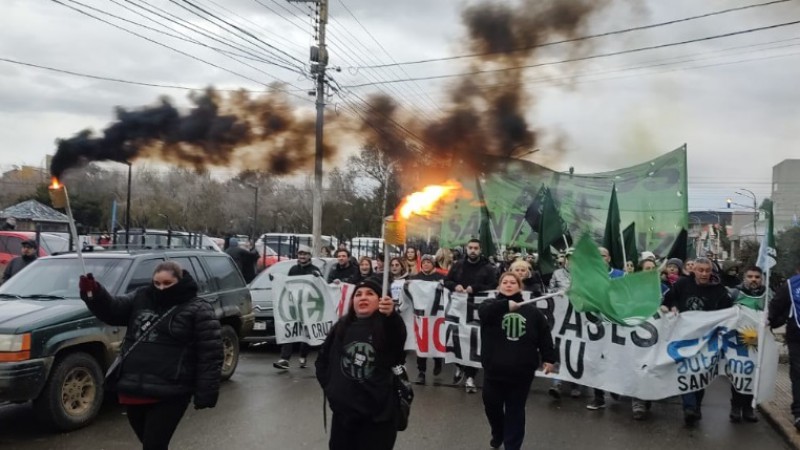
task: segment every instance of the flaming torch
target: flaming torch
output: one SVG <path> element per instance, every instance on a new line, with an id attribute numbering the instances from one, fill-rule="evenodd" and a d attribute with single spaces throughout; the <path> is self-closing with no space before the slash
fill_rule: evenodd
<path id="1" fill-rule="evenodd" d="M 58 179 L 53 176 L 52 183 L 49 187 L 49 194 L 53 207 L 58 208 L 65 208 L 67 215 L 72 239 L 76 246 L 77 255 L 82 267 L 84 275 L 87 274 L 87 271 L 85 263 L 81 250 L 81 246 L 78 237 L 77 230 L 71 209 L 66 186 L 60 183 Z"/>
<path id="2" fill-rule="evenodd" d="M 389 245 L 404 245 L 406 240 L 406 221 L 413 215 L 427 216 L 436 208 L 437 202 L 461 189 L 461 184 L 455 181 L 449 181 L 442 185 L 434 185 L 426 186 L 422 191 L 413 193 L 404 198 L 392 216 L 387 217 L 384 222 L 384 239 L 385 243 L 384 254 L 383 296 L 387 296 L 389 289 L 389 266 L 390 258 Z"/>

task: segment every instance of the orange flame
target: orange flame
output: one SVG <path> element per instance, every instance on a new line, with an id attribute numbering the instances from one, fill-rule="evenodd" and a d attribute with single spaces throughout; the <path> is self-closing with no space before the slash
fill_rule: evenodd
<path id="1" fill-rule="evenodd" d="M 396 215 L 404 219 L 408 219 L 412 214 L 421 215 L 426 215 L 432 212 L 438 202 L 450 194 L 462 187 L 461 184 L 455 181 L 448 181 L 442 185 L 434 185 L 426 186 L 422 191 L 413 193 L 405 197 L 396 211 Z"/>
<path id="2" fill-rule="evenodd" d="M 49 185 L 49 189 L 56 190 L 61 189 L 61 185 L 57 177 L 52 177 L 52 182 L 50 186 Z"/>

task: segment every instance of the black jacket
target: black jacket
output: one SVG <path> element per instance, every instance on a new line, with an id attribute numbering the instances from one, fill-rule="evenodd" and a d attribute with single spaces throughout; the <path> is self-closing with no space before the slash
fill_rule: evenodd
<path id="1" fill-rule="evenodd" d="M 718 274 L 712 273 L 710 283 L 706 285 L 697 285 L 694 274 L 687 277 L 682 277 L 675 282 L 671 288 L 666 294 L 663 301 L 663 305 L 669 308 L 676 307 L 679 312 L 690 311 L 713 311 L 728 308 L 733 306 L 733 300 L 727 288 L 721 284 Z"/>
<path id="2" fill-rule="evenodd" d="M 470 285 L 472 288 L 473 294 L 478 292 L 490 290 L 496 288 L 497 284 L 497 278 L 494 266 L 485 257 L 481 256 L 477 261 L 473 262 L 465 258 L 453 264 L 445 280 L 444 284 L 446 288 L 454 292 L 456 285 L 462 285 L 465 289 Z"/>
<path id="3" fill-rule="evenodd" d="M 445 279 L 445 276 L 435 271 L 429 274 L 425 274 L 425 273 L 421 271 L 415 275 L 408 276 L 408 280 L 417 280 L 437 282 Z"/>
<path id="4" fill-rule="evenodd" d="M 533 271 L 532 276 L 523 280 L 523 290 L 532 292 L 535 298 L 544 294 L 544 285 L 541 277 L 537 271 Z"/>
<path id="5" fill-rule="evenodd" d="M 789 282 L 785 281 L 777 291 L 774 298 L 770 300 L 768 307 L 768 313 L 769 327 L 776 328 L 786 324 L 786 340 L 793 342 L 800 342 L 800 330 L 797 325 L 797 320 L 790 316 L 792 308 L 792 302 L 789 289 Z M 794 276 L 800 278 L 800 274 Z"/>
<path id="6" fill-rule="evenodd" d="M 522 301 L 521 293 L 509 298 L 498 292 L 497 298 L 484 301 L 479 305 L 479 315 L 481 322 L 481 360 L 487 379 L 512 382 L 523 382 L 532 380 L 541 362 L 556 363 L 558 359 L 554 346 L 550 328 L 544 315 L 534 305 L 526 305 L 514 312 L 509 312 L 509 300 L 517 302 Z"/>
<path id="7" fill-rule="evenodd" d="M 350 283 L 359 278 L 359 270 L 358 266 L 353 264 L 350 262 L 347 267 L 342 267 L 337 263 L 333 268 L 329 274 L 327 281 L 328 283 L 332 283 L 336 280 L 346 283 Z"/>
<path id="8" fill-rule="evenodd" d="M 146 328 L 176 304 L 169 316 L 158 322 L 155 329 L 127 355 L 122 364 L 120 377 L 114 389 L 123 394 L 148 398 L 161 398 L 193 394 L 195 405 L 199 407 L 214 407 L 217 401 L 223 360 L 223 346 L 220 333 L 220 322 L 216 319 L 212 306 L 206 301 L 197 297 L 197 284 L 185 270 L 182 279 L 174 286 L 166 290 L 166 298 L 156 298 L 161 296 L 152 285 L 140 288 L 129 294 L 117 297 L 111 296 L 101 285 L 91 299 L 81 296 L 89 308 L 101 321 L 114 326 L 128 326 L 120 352 L 124 355 Z"/>
<path id="9" fill-rule="evenodd" d="M 344 421 L 363 421 L 382 422 L 394 420 L 397 398 L 393 383 L 392 366 L 405 364 L 404 346 L 406 338 L 406 330 L 404 322 L 397 313 L 387 317 L 377 311 L 367 319 L 357 319 L 343 329 L 341 320 L 332 328 L 320 350 L 315 365 L 317 378 L 330 404 L 331 410 Z M 375 329 L 382 329 L 383 342 L 376 342 Z"/>
<path id="10" fill-rule="evenodd" d="M 232 258 L 239 268 L 244 278 L 246 283 L 250 283 L 256 276 L 255 269 L 256 264 L 259 258 L 259 253 L 254 249 L 249 250 L 249 251 L 237 246 L 228 248 L 225 252 L 227 254 Z"/>
<path id="11" fill-rule="evenodd" d="M 33 255 L 27 258 L 23 256 L 18 256 L 12 259 L 7 265 L 4 271 L 3 278 L 3 283 L 23 269 L 32 262 L 36 260 L 37 256 Z"/>
<path id="12" fill-rule="evenodd" d="M 297 264 L 291 267 L 288 273 L 289 276 L 312 275 L 322 277 L 321 271 L 314 265 L 310 262 L 305 265 Z"/>

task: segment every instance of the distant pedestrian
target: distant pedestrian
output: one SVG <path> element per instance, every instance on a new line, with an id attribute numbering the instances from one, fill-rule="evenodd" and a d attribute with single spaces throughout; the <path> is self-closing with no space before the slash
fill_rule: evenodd
<path id="1" fill-rule="evenodd" d="M 38 246 L 35 240 L 26 240 L 21 243 L 21 254 L 10 261 L 5 268 L 3 276 L 3 284 L 38 258 Z"/>
<path id="2" fill-rule="evenodd" d="M 412 280 L 417 280 L 433 282 L 442 282 L 445 276 L 436 271 L 434 259 L 433 255 L 424 255 L 421 259 L 421 269 L 419 273 L 411 276 L 407 279 Z M 424 385 L 426 380 L 427 362 L 428 358 L 421 357 L 417 357 L 417 362 L 418 376 L 414 383 Z M 444 358 L 434 358 L 434 364 L 433 375 L 437 376 L 441 374 L 444 362 Z"/>
<path id="3" fill-rule="evenodd" d="M 321 270 L 312 263 L 311 255 L 312 251 L 308 246 L 302 244 L 298 246 L 297 255 L 297 264 L 291 267 L 287 276 L 295 276 L 310 275 L 322 277 Z M 295 347 L 295 343 L 286 343 L 281 345 L 281 350 L 280 359 L 273 364 L 274 368 L 285 371 L 290 369 L 290 361 Z M 307 359 L 310 349 L 308 343 L 301 342 L 296 344 L 299 346 L 299 367 L 302 369 L 307 367 Z"/>
<path id="4" fill-rule="evenodd" d="M 525 407 L 535 373 L 541 363 L 545 374 L 553 372 L 557 357 L 547 319 L 534 305 L 522 305 L 521 280 L 514 273 L 504 273 L 500 278 L 497 297 L 481 303 L 479 309 L 481 324 L 481 361 L 485 371 L 483 393 L 484 408 L 491 428 L 490 448 L 498 448 L 502 445 L 505 450 L 517 450 L 521 448 L 525 432 Z"/>
<path id="5" fill-rule="evenodd" d="M 359 277 L 359 270 L 357 263 L 353 263 L 350 252 L 344 248 L 340 248 L 335 252 L 337 263 L 329 273 L 327 281 L 329 283 L 350 283 Z"/>
<path id="6" fill-rule="evenodd" d="M 434 255 L 436 270 L 439 273 L 446 276 L 453 262 L 453 256 L 450 250 L 445 248 L 440 248 Z"/>
<path id="7" fill-rule="evenodd" d="M 769 304 L 768 319 L 770 328 L 777 328 L 786 324 L 786 342 L 788 347 L 790 367 L 789 372 L 791 383 L 792 395 L 791 412 L 794 418 L 794 427 L 800 432 L 800 255 L 794 254 L 796 274 L 779 287 L 774 298 Z"/>
<path id="8" fill-rule="evenodd" d="M 405 250 L 405 262 L 407 269 L 409 275 L 414 275 L 419 272 L 420 268 L 420 264 L 419 255 L 415 247 L 407 246 Z"/>
<path id="9" fill-rule="evenodd" d="M 355 284 L 356 284 L 368 278 L 374 277 L 375 273 L 373 269 L 371 257 L 363 256 L 358 260 L 358 265 L 359 271 L 357 276 L 350 281 Z"/>
<path id="10" fill-rule="evenodd" d="M 248 250 L 241 247 L 237 238 L 231 238 L 229 241 L 229 247 L 225 251 L 234 261 L 242 274 L 246 283 L 248 284 L 256 277 L 256 264 L 259 258 L 259 254 L 256 249 L 252 247 Z"/>

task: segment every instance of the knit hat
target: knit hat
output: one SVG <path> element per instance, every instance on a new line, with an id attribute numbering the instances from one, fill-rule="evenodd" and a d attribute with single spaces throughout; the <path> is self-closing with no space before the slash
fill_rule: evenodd
<path id="1" fill-rule="evenodd" d="M 239 247 L 239 243 L 238 239 L 234 238 L 230 238 L 229 243 L 229 248 Z"/>
<path id="2" fill-rule="evenodd" d="M 429 261 L 434 264 L 435 264 L 435 259 L 433 255 L 427 254 L 422 256 L 420 262 L 425 261 Z"/>
<path id="3" fill-rule="evenodd" d="M 676 265 L 682 272 L 683 268 L 683 261 L 677 258 L 672 258 L 667 261 L 666 266 L 672 265 Z"/>
<path id="4" fill-rule="evenodd" d="M 371 278 L 366 278 L 357 284 L 353 291 L 354 295 L 358 289 L 366 287 L 372 290 L 379 296 L 382 294 L 382 286 L 375 279 Z"/>
<path id="5" fill-rule="evenodd" d="M 642 251 L 640 259 L 641 261 L 648 260 L 655 262 L 656 258 L 654 253 L 649 251 Z"/>

